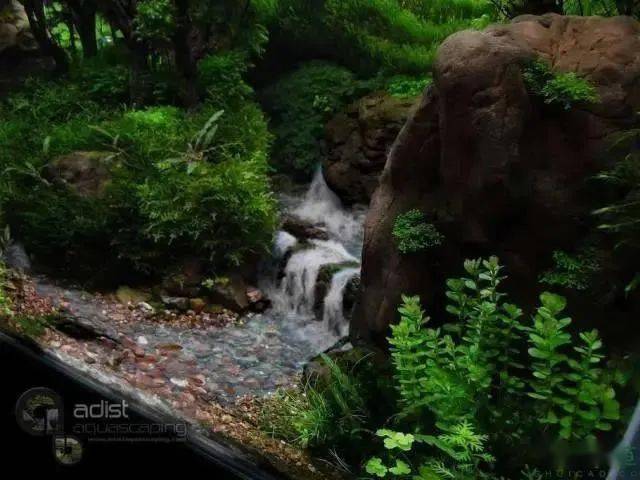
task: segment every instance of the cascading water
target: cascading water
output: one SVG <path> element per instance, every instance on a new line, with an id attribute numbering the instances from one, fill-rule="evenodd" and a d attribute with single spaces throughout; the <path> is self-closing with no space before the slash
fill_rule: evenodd
<path id="1" fill-rule="evenodd" d="M 323 323 L 329 333 L 342 336 L 346 333 L 347 327 L 343 313 L 343 293 L 349 282 L 359 275 L 359 259 L 362 246 L 363 224 L 365 212 L 364 208 L 345 209 L 337 196 L 328 187 L 320 170 L 318 170 L 308 190 L 301 201 L 293 196 L 283 196 L 283 205 L 286 211 L 301 220 L 323 230 L 328 235 L 326 240 L 313 239 L 307 240 L 297 239 L 283 230 L 277 233 L 274 248 L 275 263 L 281 265 L 283 259 L 287 259 L 282 278 L 278 281 L 278 275 L 268 275 L 269 282 L 263 285 L 272 301 L 276 312 L 289 318 L 293 316 L 307 319 L 314 316 L 314 309 L 318 300 L 323 301 Z M 324 299 L 316 299 L 316 286 L 319 273 L 323 266 L 336 266 L 328 291 Z"/>
<path id="2" fill-rule="evenodd" d="M 324 325 L 339 336 L 343 336 L 348 333 L 347 326 L 344 320 L 344 303 L 345 291 L 350 281 L 360 274 L 360 268 L 347 268 L 335 274 L 332 278 L 330 289 L 324 300 L 323 321 Z"/>

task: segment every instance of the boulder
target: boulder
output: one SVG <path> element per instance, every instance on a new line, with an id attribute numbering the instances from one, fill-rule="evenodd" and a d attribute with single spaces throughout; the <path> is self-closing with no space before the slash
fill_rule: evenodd
<path id="1" fill-rule="evenodd" d="M 10 0 L 7 2 L 0 2 L 0 55 L 9 51 L 25 52 L 34 51 L 38 48 L 37 44 L 31 33 L 27 16 L 23 7 L 17 0 Z"/>
<path id="2" fill-rule="evenodd" d="M 330 120 L 326 126 L 326 133 L 328 152 L 323 168 L 324 176 L 329 187 L 347 204 L 359 203 L 368 204 L 372 194 L 378 184 L 378 178 L 383 169 L 389 149 L 414 107 L 420 98 L 396 98 L 384 92 L 377 92 L 364 97 L 352 104 L 343 112 L 339 113 Z"/>
<path id="3" fill-rule="evenodd" d="M 249 301 L 247 297 L 247 286 L 243 278 L 240 275 L 232 274 L 228 276 L 218 279 L 207 286 L 207 297 L 210 302 L 214 304 L 219 305 L 229 310 L 240 313 L 246 311 L 249 307 Z"/>
<path id="4" fill-rule="evenodd" d="M 434 86 L 430 88 L 394 143 L 370 207 L 365 227 L 361 298 L 351 327 L 352 341 L 371 340 L 382 345 L 390 323 L 396 320 L 401 293 L 420 295 L 435 324 L 444 316 L 444 280 L 462 274 L 463 259 L 498 254 L 510 278 L 506 287 L 522 306 L 536 302 L 538 275 L 550 265 L 553 250 L 573 248 L 584 237 L 594 204 L 587 180 L 608 164 L 605 153 L 611 134 L 633 125 L 640 107 L 640 24 L 629 17 L 575 17 L 550 15 L 517 17 L 511 24 L 492 26 L 483 31 L 465 31 L 452 35 L 439 48 L 434 67 Z M 556 110 L 528 92 L 523 77 L 523 66 L 538 58 L 546 59 L 557 72 L 573 71 L 587 78 L 596 88 L 600 99 L 596 104 Z M 406 256 L 399 252 L 391 234 L 396 216 L 413 208 L 421 209 L 444 235 L 443 246 Z"/>
<path id="5" fill-rule="evenodd" d="M 171 296 L 184 297 L 197 297 L 201 294 L 202 283 L 205 279 L 205 262 L 201 259 L 194 257 L 190 257 L 182 260 L 178 265 L 171 269 L 169 273 L 165 275 L 162 281 L 162 290 Z"/>
<path id="6" fill-rule="evenodd" d="M 161 302 L 169 309 L 184 312 L 188 311 L 191 307 L 191 303 L 189 298 L 183 297 L 174 297 L 163 295 L 161 298 Z"/>
<path id="7" fill-rule="evenodd" d="M 24 247 L 21 243 L 14 242 L 9 239 L 8 244 L 2 251 L 0 248 L 0 257 L 6 266 L 18 272 L 27 273 L 31 271 L 31 261 Z"/>
<path id="8" fill-rule="evenodd" d="M 125 305 L 136 305 L 140 303 L 149 301 L 151 299 L 151 295 L 149 293 L 126 286 L 121 286 L 116 290 L 115 295 L 116 299 L 121 303 Z"/>
<path id="9" fill-rule="evenodd" d="M 52 181 L 66 185 L 79 195 L 85 197 L 101 197 L 112 179 L 111 170 L 114 154 L 110 152 L 90 151 L 78 151 L 66 155 L 60 156 L 51 161 L 47 167 L 48 176 Z"/>
<path id="10" fill-rule="evenodd" d="M 298 217 L 290 214 L 283 216 L 281 228 L 285 232 L 289 233 L 300 240 L 306 240 L 313 239 L 328 240 L 329 238 L 328 232 L 324 229 Z"/>
<path id="11" fill-rule="evenodd" d="M 246 291 L 246 297 L 251 311 L 258 313 L 265 311 L 271 305 L 271 301 L 265 296 L 264 292 L 255 287 L 249 286 Z"/>

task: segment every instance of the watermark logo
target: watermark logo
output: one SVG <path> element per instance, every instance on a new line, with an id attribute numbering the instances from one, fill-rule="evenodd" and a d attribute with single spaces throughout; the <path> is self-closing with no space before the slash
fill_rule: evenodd
<path id="1" fill-rule="evenodd" d="M 73 465 L 81 460 L 83 452 L 83 445 L 92 442 L 182 442 L 187 440 L 187 425 L 183 422 L 137 422 L 130 418 L 129 405 L 128 401 L 110 402 L 105 400 L 95 403 L 76 403 L 69 410 L 68 422 L 65 426 L 65 412 L 63 400 L 55 391 L 44 387 L 38 387 L 26 391 L 17 401 L 15 413 L 18 424 L 27 434 L 35 436 L 48 436 L 52 438 L 54 456 L 61 465 Z"/>
<path id="2" fill-rule="evenodd" d="M 129 417 L 127 410 L 129 406 L 126 401 L 123 400 L 119 403 L 112 403 L 105 401 L 95 404 L 85 404 L 79 403 L 74 406 L 73 414 L 76 419 L 128 419 Z"/>
<path id="3" fill-rule="evenodd" d="M 60 396 L 54 391 L 45 387 L 37 387 L 27 391 L 20 396 L 17 402 L 15 411 L 17 423 L 24 432 L 33 436 L 52 436 L 53 442 L 54 456 L 58 462 L 64 465 L 72 465 L 80 461 L 82 457 L 82 445 L 75 437 L 71 437 L 64 434 L 64 405 Z"/>
<path id="4" fill-rule="evenodd" d="M 63 435 L 54 436 L 54 455 L 56 459 L 60 464 L 69 466 L 78 463 L 82 457 L 82 444 L 74 437 Z"/>
<path id="5" fill-rule="evenodd" d="M 63 418 L 64 412 L 62 400 L 58 394 L 49 388 L 39 387 L 26 391 L 18 400 L 16 406 L 16 420 L 21 429 L 30 435 L 39 436 L 58 434 L 63 432 L 64 419 Z"/>

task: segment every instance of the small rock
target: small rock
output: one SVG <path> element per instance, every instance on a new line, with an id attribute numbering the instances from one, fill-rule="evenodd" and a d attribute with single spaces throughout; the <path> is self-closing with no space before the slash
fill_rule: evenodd
<path id="1" fill-rule="evenodd" d="M 190 300 L 190 307 L 194 312 L 198 314 L 202 312 L 205 308 L 206 306 L 206 302 L 204 299 L 200 298 L 193 298 L 191 299 Z"/>
<path id="2" fill-rule="evenodd" d="M 328 240 L 329 236 L 326 230 L 298 217 L 291 215 L 286 215 L 283 219 L 281 229 L 289 233 L 295 237 L 304 240 L 311 239 Z"/>
<path id="3" fill-rule="evenodd" d="M 162 296 L 161 299 L 162 303 L 167 307 L 171 309 L 182 311 L 187 311 L 190 307 L 190 302 L 188 298 L 184 297 L 178 297 Z"/>
<path id="4" fill-rule="evenodd" d="M 183 346 L 176 344 L 160 344 L 162 345 L 158 345 L 157 349 L 161 351 L 178 351 L 182 350 Z"/>
<path id="5" fill-rule="evenodd" d="M 143 346 L 148 345 L 148 340 L 143 336 L 138 336 L 136 340 L 137 344 Z"/>
<path id="6" fill-rule="evenodd" d="M 116 293 L 116 297 L 119 302 L 125 305 L 131 304 L 135 305 L 146 302 L 149 298 L 149 295 L 147 293 L 131 288 L 127 286 L 122 286 L 117 289 Z"/>
<path id="7" fill-rule="evenodd" d="M 155 313 L 155 310 L 149 303 L 145 302 L 139 302 L 137 306 L 138 308 L 146 313 L 152 314 Z"/>
<path id="8" fill-rule="evenodd" d="M 172 377 L 171 376 L 170 381 L 171 383 L 181 388 L 185 388 L 188 384 L 188 381 L 184 379 L 179 379 Z"/>
<path id="9" fill-rule="evenodd" d="M 145 350 L 139 347 L 137 347 L 133 349 L 133 352 L 136 357 L 144 357 L 145 355 Z"/>

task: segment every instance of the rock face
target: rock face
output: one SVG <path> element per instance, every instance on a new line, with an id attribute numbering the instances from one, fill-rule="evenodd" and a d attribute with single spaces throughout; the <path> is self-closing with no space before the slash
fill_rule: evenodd
<path id="1" fill-rule="evenodd" d="M 498 254 L 510 277 L 508 288 L 520 302 L 534 301 L 526 296 L 534 293 L 539 273 L 549 266 L 552 250 L 572 248 L 583 235 L 592 208 L 585 181 L 605 166 L 603 153 L 610 133 L 630 127 L 640 106 L 640 24 L 630 18 L 564 17 L 551 14 L 538 17 L 523 15 L 508 25 L 493 26 L 483 31 L 463 31 L 448 38 L 439 49 L 435 65 L 435 82 L 401 132 L 389 155 L 366 222 L 363 261 L 363 292 L 352 327 L 352 339 L 368 339 L 383 344 L 389 323 L 395 321 L 401 293 L 419 294 L 430 313 L 442 311 L 444 279 L 461 274 L 463 258 Z M 596 86 L 600 102 L 590 106 L 579 106 L 568 111 L 552 108 L 528 93 L 522 76 L 522 66 L 539 57 L 548 60 L 556 71 L 576 71 Z M 400 255 L 391 233 L 396 216 L 413 208 L 421 209 L 446 237 L 441 247 L 416 254 Z"/>
<path id="2" fill-rule="evenodd" d="M 338 114 L 327 123 L 326 130 L 328 153 L 323 170 L 327 184 L 347 204 L 359 203 L 368 204 L 372 194 L 378 184 L 378 178 L 383 169 L 390 148 L 397 135 L 409 116 L 413 108 L 418 102 L 418 98 L 401 99 L 393 97 L 386 93 L 374 93 L 363 98 L 350 105 L 345 111 Z"/>
<path id="3" fill-rule="evenodd" d="M 79 195 L 86 197 L 100 197 L 111 180 L 111 175 L 110 168 L 112 161 L 113 154 L 110 152 L 79 151 L 55 158 L 48 166 L 48 173 L 52 180 L 65 184 L 73 190 Z"/>

